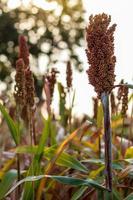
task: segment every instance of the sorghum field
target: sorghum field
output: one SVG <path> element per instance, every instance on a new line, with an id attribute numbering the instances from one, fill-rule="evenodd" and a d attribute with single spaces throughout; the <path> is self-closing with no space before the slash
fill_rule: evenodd
<path id="1" fill-rule="evenodd" d="M 66 84 L 62 83 L 58 81 L 59 70 L 55 68 L 53 63 L 51 67 L 47 69 L 41 78 L 42 87 L 39 87 L 36 77 L 31 68 L 30 53 L 34 54 L 38 49 L 31 45 L 26 32 L 18 31 L 18 37 L 15 41 L 18 47 L 15 56 L 13 52 L 8 51 L 8 58 L 12 64 L 10 68 L 14 69 L 13 89 L 9 92 L 8 88 L 12 82 L 8 81 L 6 92 L 1 93 L 0 100 L 0 169 L 0 199 L 15 200 L 33 200 L 79 200 L 133 200 L 133 92 L 132 94 L 133 85 L 126 80 L 116 83 L 115 66 L 117 61 L 114 51 L 115 47 L 114 34 L 119 24 L 113 24 L 110 14 L 100 13 L 96 15 L 91 14 L 86 25 L 86 29 L 82 30 L 85 34 L 84 38 L 86 45 L 86 56 L 88 60 L 88 70 L 85 72 L 88 77 L 88 82 L 96 92 L 97 97 L 92 97 L 93 107 L 93 113 L 88 116 L 80 117 L 76 117 L 73 113 L 75 102 L 75 95 L 76 91 L 73 87 L 73 76 L 74 70 L 71 57 L 67 62 L 64 69 L 66 73 Z M 54 101 L 54 90 L 56 86 L 58 89 L 59 100 L 58 104 L 59 114 L 55 113 L 51 103 Z M 9 41 L 1 41 L 0 53 L 5 54 L 3 43 L 9 43 Z M 13 31 L 9 33 L 3 32 L 3 39 L 8 34 L 15 34 Z M 41 96 L 37 95 L 40 89 Z M 7 15 L 8 11 L 2 16 Z M 3 12 L 1 6 L 1 13 L 5 13 Z M 2 78 L 2 69 L 0 74 Z M 78 66 L 78 59 L 76 56 L 77 62 Z M 81 104 L 83 103 L 81 96 Z M 23 11 L 19 11 L 18 14 Z"/>

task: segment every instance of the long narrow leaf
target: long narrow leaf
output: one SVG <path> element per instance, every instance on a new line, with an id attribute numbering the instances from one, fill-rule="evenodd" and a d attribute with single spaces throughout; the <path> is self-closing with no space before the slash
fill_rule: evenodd
<path id="1" fill-rule="evenodd" d="M 107 189 L 103 186 L 97 182 L 91 179 L 87 179 L 85 180 L 77 178 L 70 177 L 66 176 L 60 176 L 44 175 L 40 175 L 38 176 L 31 176 L 27 177 L 20 181 L 16 184 L 7 192 L 5 196 L 9 195 L 12 192 L 20 185 L 25 182 L 30 182 L 37 181 L 46 177 L 49 178 L 50 178 L 59 182 L 63 184 L 66 184 L 71 185 L 76 187 L 79 186 L 88 186 L 96 188 L 94 189 L 99 189 L 105 191 L 107 191 Z"/>
<path id="2" fill-rule="evenodd" d="M 5 119 L 11 134 L 13 139 L 14 139 L 14 141 L 16 145 L 19 144 L 20 138 L 20 136 L 17 125 L 15 123 L 10 116 L 3 105 L 0 103 L 0 110 L 3 115 L 4 119 Z"/>

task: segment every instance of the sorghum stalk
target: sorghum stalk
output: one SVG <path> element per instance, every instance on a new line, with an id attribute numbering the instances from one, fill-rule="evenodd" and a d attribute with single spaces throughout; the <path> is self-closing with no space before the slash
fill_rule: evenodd
<path id="1" fill-rule="evenodd" d="M 35 106 L 35 99 L 34 101 L 35 95 L 35 91 L 33 75 L 30 69 L 29 62 L 29 51 L 27 43 L 25 38 L 23 35 L 19 37 L 19 57 L 23 60 L 24 64 L 24 70 L 25 88 L 25 105 L 22 107 L 25 109 L 27 116 L 26 116 L 28 120 L 29 129 L 30 135 L 30 140 L 31 146 L 36 144 L 36 138 L 34 126 L 34 122 Z M 32 191 L 34 197 L 34 182 L 32 182 L 32 186 L 33 190 Z M 34 175 L 34 172 L 33 167 L 34 167 L 32 164 L 32 175 Z M 25 119 L 25 116 L 24 117 Z"/>
<path id="2" fill-rule="evenodd" d="M 109 95 L 106 93 L 102 93 L 101 98 L 102 103 L 103 107 L 104 119 L 104 131 L 105 135 L 104 133 L 105 143 L 105 165 L 106 173 L 105 171 L 106 175 L 105 173 L 106 181 L 106 186 L 111 192 L 112 190 L 112 136 L 111 131 L 110 118 L 109 101 Z"/>
<path id="3" fill-rule="evenodd" d="M 21 112 L 22 108 L 25 103 L 25 86 L 24 69 L 24 63 L 22 59 L 21 58 L 16 61 L 16 70 L 15 81 L 16 83 L 14 89 L 14 96 L 16 103 L 16 117 L 18 122 L 18 126 L 20 122 L 20 118 L 19 113 Z M 17 169 L 18 177 L 18 181 L 20 181 L 20 157 L 18 153 L 17 156 Z M 17 192 L 17 197 L 19 197 L 20 191 L 20 187 L 19 185 Z"/>
<path id="4" fill-rule="evenodd" d="M 115 77 L 114 70 L 115 66 L 116 58 L 114 55 L 114 36 L 113 36 L 115 29 L 116 25 L 114 23 L 113 25 L 109 27 L 111 20 L 111 16 L 109 16 L 103 13 L 104 14 L 94 15 L 96 16 L 91 15 L 89 19 L 89 24 L 86 30 L 87 49 L 86 51 L 88 59 L 90 66 L 87 72 L 90 84 L 94 86 L 96 92 L 97 92 L 98 96 L 101 100 L 103 108 L 104 114 L 104 127 L 105 149 L 105 160 L 106 180 L 106 186 L 111 193 L 112 191 L 112 147 L 111 133 L 110 122 L 109 101 L 109 95 L 114 85 Z"/>

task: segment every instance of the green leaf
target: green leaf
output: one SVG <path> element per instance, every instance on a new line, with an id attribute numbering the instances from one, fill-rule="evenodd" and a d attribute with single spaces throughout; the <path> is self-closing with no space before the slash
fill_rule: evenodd
<path id="1" fill-rule="evenodd" d="M 133 200 L 133 193 L 132 193 L 128 195 L 124 200 Z"/>
<path id="2" fill-rule="evenodd" d="M 104 163 L 105 163 L 103 159 L 85 159 L 87 160 L 82 160 L 82 162 L 85 162 L 99 165 L 104 165 Z"/>
<path id="3" fill-rule="evenodd" d="M 121 164 L 119 163 L 112 163 L 112 168 L 118 170 L 123 170 L 123 168 Z"/>
<path id="4" fill-rule="evenodd" d="M 11 134 L 13 138 L 16 145 L 18 145 L 20 141 L 20 137 L 19 130 L 17 124 L 15 124 L 15 123 L 10 116 L 3 105 L 0 103 L 0 110 L 3 115 L 4 119 L 5 119 Z"/>
<path id="5" fill-rule="evenodd" d="M 66 176 L 55 176 L 47 175 L 47 177 L 51 178 L 63 184 L 66 184 L 76 186 L 89 186 L 93 187 L 97 189 L 103 190 L 107 190 L 106 188 L 101 185 L 97 182 L 91 179 L 87 179 L 85 180 L 77 178 L 70 177 Z"/>
<path id="6" fill-rule="evenodd" d="M 75 158 L 66 153 L 62 153 L 59 158 L 58 158 L 56 162 L 57 162 L 57 164 L 67 167 L 69 167 L 73 169 L 74 169 L 84 172 L 88 172 L 87 168 L 79 161 Z"/>
<path id="7" fill-rule="evenodd" d="M 17 177 L 17 170 L 11 170 L 7 172 L 4 176 L 1 182 L 0 183 L 0 199 L 3 199 L 6 194 L 11 187 L 13 183 Z"/>
<path id="8" fill-rule="evenodd" d="M 79 188 L 73 195 L 71 199 L 72 200 L 77 200 L 83 195 L 86 190 L 87 190 L 88 186 L 83 186 Z"/>
<path id="9" fill-rule="evenodd" d="M 9 195 L 12 192 L 21 184 L 25 182 L 32 182 L 37 181 L 44 178 L 50 178 L 59 182 L 63 184 L 66 184 L 74 186 L 90 186 L 95 188 L 98 189 L 105 191 L 107 191 L 107 189 L 97 182 L 91 179 L 87 179 L 85 180 L 71 177 L 65 176 L 60 176 L 44 175 L 40 175 L 36 176 L 30 176 L 23 179 L 18 182 L 7 192 L 5 196 Z"/>
<path id="10" fill-rule="evenodd" d="M 72 156 L 67 153 L 63 152 L 59 157 L 56 162 L 56 164 L 62 166 L 74 169 L 87 173 L 88 171 L 88 170 L 82 163 Z M 43 156 L 47 159 L 49 160 L 52 159 L 56 151 L 57 145 L 54 145 L 50 147 L 45 147 L 43 151 Z M 37 146 L 32 147 L 26 146 L 20 146 L 16 148 L 16 152 L 19 153 L 31 153 L 35 154 L 37 150 Z"/>
<path id="11" fill-rule="evenodd" d="M 50 120 L 52 119 L 48 118 L 49 119 L 45 120 L 44 127 L 39 143 L 38 147 L 32 162 L 30 166 L 28 171 L 27 176 L 38 175 L 40 172 L 40 165 L 41 159 L 43 155 L 44 150 L 44 146 L 45 146 L 49 135 L 50 125 Z M 32 183 L 31 182 L 29 183 L 25 183 L 24 188 L 23 196 L 23 200 L 27 200 L 32 199 L 34 194 L 33 187 Z"/>
<path id="12" fill-rule="evenodd" d="M 5 197 L 9 195 L 11 193 L 20 185 L 24 183 L 28 182 L 32 183 L 31 182 L 37 181 L 45 177 L 44 175 L 41 175 L 37 176 L 29 176 L 21 180 L 14 185 L 5 195 Z M 32 199 L 34 198 L 29 198 Z"/>

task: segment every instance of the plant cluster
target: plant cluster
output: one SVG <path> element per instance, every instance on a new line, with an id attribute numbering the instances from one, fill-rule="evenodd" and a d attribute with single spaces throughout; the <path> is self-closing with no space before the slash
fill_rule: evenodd
<path id="1" fill-rule="evenodd" d="M 18 58 L 16 62 L 16 69 L 14 93 L 14 103 L 9 106 L 9 102 L 3 101 L 0 104 L 1 117 L 0 130 L 3 140 L 1 144 L 0 183 L 0 199 L 18 199 L 29 200 L 34 199 L 39 200 L 43 199 L 50 200 L 58 200 L 62 199 L 67 200 L 84 200 L 88 199 L 97 200 L 103 199 L 126 200 L 133 199 L 133 138 L 132 134 L 133 126 L 133 119 L 132 112 L 128 112 L 128 105 L 133 99 L 133 94 L 129 95 L 129 91 L 133 86 L 123 82 L 114 86 L 115 76 L 114 72 L 116 59 L 114 55 L 114 33 L 116 25 L 110 26 L 111 17 L 103 13 L 98 15 L 90 16 L 88 25 L 86 30 L 87 50 L 86 50 L 88 61 L 90 66 L 87 72 L 90 84 L 94 86 L 97 96 L 92 98 L 93 102 L 93 116 L 86 116 L 79 118 L 73 115 L 73 111 L 75 95 L 73 88 L 73 74 L 72 65 L 69 60 L 66 65 L 66 87 L 58 81 L 58 71 L 54 68 L 47 71 L 43 78 L 43 90 L 46 99 L 42 99 L 38 102 L 36 101 L 35 86 L 33 75 L 30 67 L 29 54 L 29 50 L 26 39 L 22 34 L 19 38 L 19 51 Z M 59 114 L 57 117 L 52 108 L 52 102 L 54 98 L 54 89 L 56 85 L 58 86 L 59 100 Z M 65 104 L 69 96 L 69 107 Z M 47 111 L 47 116 L 43 114 Z"/>

